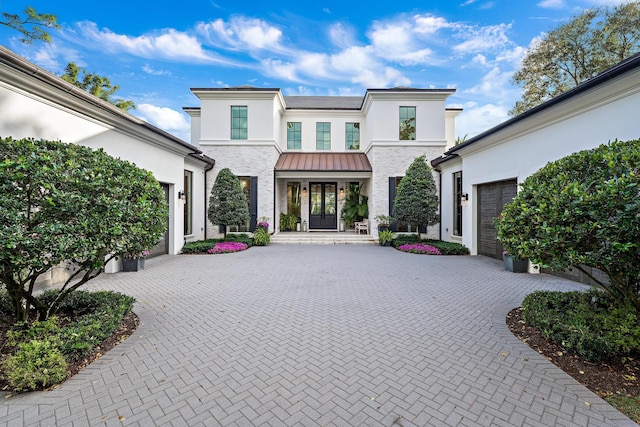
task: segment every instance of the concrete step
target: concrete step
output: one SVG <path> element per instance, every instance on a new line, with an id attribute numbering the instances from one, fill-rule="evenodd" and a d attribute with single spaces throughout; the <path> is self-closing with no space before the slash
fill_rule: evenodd
<path id="1" fill-rule="evenodd" d="M 271 244 L 331 244 L 336 245 L 359 244 L 376 244 L 377 240 L 370 235 L 358 235 L 353 232 L 278 232 L 271 236 Z"/>

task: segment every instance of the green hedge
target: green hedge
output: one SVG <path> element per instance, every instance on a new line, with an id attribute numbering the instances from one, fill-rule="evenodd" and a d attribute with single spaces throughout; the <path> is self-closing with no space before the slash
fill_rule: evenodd
<path id="1" fill-rule="evenodd" d="M 182 248 L 181 253 L 185 254 L 189 254 L 206 253 L 210 249 L 214 247 L 216 243 L 219 243 L 224 241 L 244 243 L 247 244 L 247 247 L 251 247 L 253 243 L 253 239 L 246 234 L 242 233 L 240 234 L 228 234 L 225 239 L 210 239 L 204 240 L 185 243 Z"/>
<path id="2" fill-rule="evenodd" d="M 469 249 L 464 245 L 454 242 L 448 242 L 440 240 L 424 239 L 420 241 L 417 234 L 397 234 L 392 243 L 393 247 L 397 247 L 405 244 L 418 243 L 425 243 L 437 248 L 441 253 L 443 255 L 469 255 Z"/>
<path id="3" fill-rule="evenodd" d="M 544 336 L 550 338 L 566 350 L 574 352 L 592 362 L 619 360 L 622 356 L 640 356 L 640 325 L 637 311 L 629 304 L 622 305 L 604 292 L 593 289 L 588 292 L 571 292 L 537 291 L 526 296 L 523 302 L 523 315 L 526 323 L 540 330 Z"/>

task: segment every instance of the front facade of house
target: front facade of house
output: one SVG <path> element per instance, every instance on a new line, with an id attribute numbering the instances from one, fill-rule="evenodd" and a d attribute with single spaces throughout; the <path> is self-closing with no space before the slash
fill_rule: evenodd
<path id="1" fill-rule="evenodd" d="M 454 144 L 454 118 L 461 110 L 445 108 L 445 101 L 455 91 L 450 89 L 369 89 L 363 97 L 283 96 L 280 89 L 239 87 L 191 89 L 201 102 L 199 108 L 185 108 L 192 121 L 192 144 L 217 161 L 207 180 L 207 195 L 211 191 L 217 172 L 228 167 L 241 181 L 250 204 L 251 221 L 239 230 L 253 230 L 257 221 L 268 220 L 271 233 L 289 229 L 337 231 L 341 229 L 340 220 L 343 206 L 350 192 L 358 192 L 367 198 L 371 234 L 377 234 L 374 216 L 390 214 L 397 184 L 415 157 L 426 154 L 428 160 L 436 158 Z M 293 217 L 291 225 L 280 224 L 281 213 Z M 208 236 L 219 233 L 217 225 L 209 224 Z M 430 233 L 437 236 L 437 226 Z"/>
<path id="2" fill-rule="evenodd" d="M 519 184 L 547 163 L 581 150 L 590 149 L 613 140 L 631 140 L 640 138 L 640 121 L 637 116 L 640 109 L 640 55 L 636 55 L 569 91 L 481 134 L 449 150 L 443 157 L 432 161 L 432 166 L 441 173 L 441 231 L 443 240 L 460 242 L 470 248 L 471 253 L 501 258 L 502 246 L 497 241 L 493 219 L 499 215 L 504 205 L 517 194 Z"/>
<path id="3" fill-rule="evenodd" d="M 205 205 L 204 196 L 205 176 L 214 164 L 213 159 L 203 156 L 201 152 L 187 143 L 141 120 L 45 71 L 0 45 L 0 137 L 47 139 L 78 144 L 96 149 L 101 148 L 112 156 L 127 160 L 151 172 L 164 189 L 169 208 L 169 227 L 162 241 L 151 250 L 153 254 L 178 254 L 186 240 L 202 240 L 205 235 Z M 120 262 L 111 262 L 106 268 L 107 273 L 121 270 Z M 47 281 L 58 282 L 64 278 L 50 277 Z M 52 271 L 50 275 L 55 276 L 57 271 Z"/>

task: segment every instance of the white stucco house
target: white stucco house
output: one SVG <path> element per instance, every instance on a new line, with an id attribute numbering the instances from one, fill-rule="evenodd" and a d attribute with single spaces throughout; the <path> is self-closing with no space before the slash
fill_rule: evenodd
<path id="1" fill-rule="evenodd" d="M 191 117 L 191 143 L 207 155 L 216 158 L 215 168 L 208 176 L 206 186 L 209 193 L 219 170 L 228 168 L 240 178 L 250 201 L 251 222 L 243 228 L 251 232 L 261 217 L 269 220 L 271 232 L 280 232 L 279 219 L 282 212 L 300 217 L 301 229 L 339 231 L 342 204 L 351 188 L 360 188 L 360 194 L 368 197 L 370 233 L 377 234 L 374 216 L 390 214 L 397 184 L 415 157 L 425 154 L 428 160 L 440 157 L 443 152 L 454 144 L 455 117 L 462 110 L 446 108 L 445 102 L 454 89 L 416 89 L 410 88 L 370 89 L 362 96 L 285 96 L 276 88 L 234 87 L 230 88 L 194 88 L 190 90 L 200 99 L 200 106 L 183 108 Z M 218 233 L 217 226 L 210 224 L 209 236 Z M 429 233 L 437 237 L 438 231 L 435 226 Z"/>
<path id="2" fill-rule="evenodd" d="M 517 194 L 518 184 L 547 163 L 584 149 L 589 149 L 616 139 L 623 140 L 640 138 L 640 55 L 636 55 L 565 93 L 540 105 L 450 149 L 440 158 L 432 161 L 432 166 L 441 173 L 441 235 L 443 240 L 460 242 L 470 248 L 471 253 L 501 258 L 502 246 L 497 242 L 493 220 L 502 210 L 503 206 Z"/>
<path id="3" fill-rule="evenodd" d="M 0 137 L 47 139 L 79 144 L 94 148 L 101 148 L 111 155 L 131 162 L 153 173 L 164 189 L 169 206 L 169 228 L 163 240 L 153 249 L 152 254 L 177 254 L 186 240 L 199 240 L 205 238 L 205 182 L 207 173 L 214 165 L 214 160 L 186 142 L 157 128 L 78 88 L 22 58 L 0 45 Z M 114 272 L 120 269 L 119 263 L 112 263 L 107 266 L 106 272 Z"/>

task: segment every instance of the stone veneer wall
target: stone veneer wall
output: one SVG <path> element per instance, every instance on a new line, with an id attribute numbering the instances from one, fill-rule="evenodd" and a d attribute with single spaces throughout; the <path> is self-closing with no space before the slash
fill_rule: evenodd
<path id="1" fill-rule="evenodd" d="M 264 216 L 270 218 L 270 232 L 274 231 L 273 225 L 275 220 L 273 207 L 274 199 L 274 166 L 280 154 L 274 144 L 264 143 L 256 144 L 243 142 L 235 143 L 201 143 L 201 150 L 207 155 L 216 159 L 215 168 L 207 173 L 206 191 L 209 196 L 219 170 L 229 168 L 236 176 L 258 176 L 258 220 Z M 218 228 L 207 220 L 207 238 L 219 237 Z M 207 196 L 206 204 L 208 208 L 209 197 Z"/>
<path id="2" fill-rule="evenodd" d="M 370 220 L 374 221 L 374 216 L 382 214 L 389 214 L 389 177 L 396 176 L 404 176 L 408 168 L 416 157 L 425 154 L 428 162 L 442 155 L 445 148 L 445 142 L 427 145 L 423 144 L 412 146 L 403 145 L 399 146 L 389 144 L 381 145 L 374 144 L 367 153 L 373 170 L 371 185 L 369 189 L 369 204 Z M 439 238 L 439 224 L 427 228 L 427 237 L 435 239 Z M 439 180 L 438 173 L 434 171 L 434 179 L 439 192 Z M 377 236 L 377 227 L 374 222 L 372 233 Z"/>

